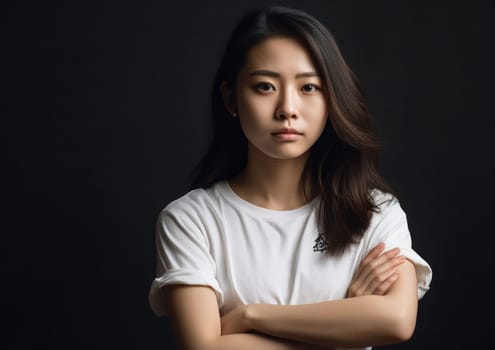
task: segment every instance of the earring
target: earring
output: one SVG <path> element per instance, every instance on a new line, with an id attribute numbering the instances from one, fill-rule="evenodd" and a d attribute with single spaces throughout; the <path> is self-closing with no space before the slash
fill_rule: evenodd
<path id="1" fill-rule="evenodd" d="M 235 112 L 232 113 L 233 118 L 236 118 L 237 117 L 237 113 Z"/>

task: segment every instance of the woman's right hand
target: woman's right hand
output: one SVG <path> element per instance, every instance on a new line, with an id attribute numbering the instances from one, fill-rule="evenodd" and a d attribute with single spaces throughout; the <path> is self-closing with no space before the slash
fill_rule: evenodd
<path id="1" fill-rule="evenodd" d="M 406 260 L 404 256 L 397 256 L 400 252 L 400 248 L 395 248 L 381 254 L 385 246 L 382 242 L 370 251 L 366 257 L 362 261 L 350 285 L 347 294 L 347 298 L 368 295 L 384 295 L 398 278 L 395 268 Z"/>

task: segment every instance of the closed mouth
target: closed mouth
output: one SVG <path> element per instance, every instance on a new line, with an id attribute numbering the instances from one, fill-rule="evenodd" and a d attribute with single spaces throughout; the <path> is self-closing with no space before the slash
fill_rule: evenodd
<path id="1" fill-rule="evenodd" d="M 302 135 L 302 133 L 295 129 L 289 128 L 283 128 L 285 129 L 281 129 L 271 133 L 274 135 L 281 134 L 287 134 Z"/>

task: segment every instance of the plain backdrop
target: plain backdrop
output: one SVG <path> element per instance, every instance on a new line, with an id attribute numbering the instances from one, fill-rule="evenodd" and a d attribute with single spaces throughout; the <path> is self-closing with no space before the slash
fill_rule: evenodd
<path id="1" fill-rule="evenodd" d="M 476 349 L 492 343 L 494 305 L 492 298 L 494 190 L 494 6 L 491 1 L 437 2 L 433 1 L 180 1 L 14 2 L 4 12 L 2 81 L 5 86 L 1 125 L 3 191 L 1 262 L 2 349 L 174 349 L 174 336 L 168 319 L 155 317 L 148 305 L 148 291 L 155 272 L 155 220 L 160 209 L 187 190 L 191 171 L 206 149 L 211 131 L 208 117 L 211 83 L 230 30 L 245 10 L 266 3 L 286 4 L 308 11 L 326 24 L 334 35 L 348 63 L 361 81 L 383 148 L 381 163 L 382 173 L 396 189 L 408 219 L 414 248 L 433 266 L 431 289 L 420 302 L 416 332 L 410 341 L 386 349 Z"/>

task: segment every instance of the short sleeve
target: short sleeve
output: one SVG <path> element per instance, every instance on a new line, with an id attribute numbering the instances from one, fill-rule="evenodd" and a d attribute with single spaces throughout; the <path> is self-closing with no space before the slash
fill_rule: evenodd
<path id="1" fill-rule="evenodd" d="M 382 210 L 374 216 L 369 229 L 365 235 L 365 244 L 362 259 L 372 249 L 380 243 L 385 243 L 385 251 L 398 247 L 401 251 L 400 255 L 403 255 L 415 265 L 418 284 L 418 299 L 421 299 L 429 289 L 432 277 L 432 270 L 430 266 L 412 247 L 412 240 L 407 221 L 407 217 L 397 198 L 387 194 L 388 199 L 384 202 L 379 203 Z M 381 195 L 381 199 L 385 198 Z"/>
<path id="2" fill-rule="evenodd" d="M 223 305 L 223 293 L 215 276 L 216 265 L 209 251 L 208 240 L 192 210 L 180 210 L 169 206 L 162 210 L 158 216 L 155 233 L 156 237 L 156 276 L 152 282 L 149 294 L 149 301 L 152 311 L 158 316 L 167 316 L 168 314 L 163 302 L 160 288 L 167 285 L 183 284 L 190 285 L 201 285 L 210 286 L 215 292 L 219 306 Z"/>

